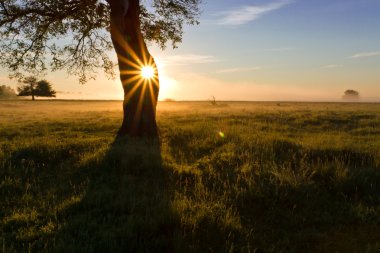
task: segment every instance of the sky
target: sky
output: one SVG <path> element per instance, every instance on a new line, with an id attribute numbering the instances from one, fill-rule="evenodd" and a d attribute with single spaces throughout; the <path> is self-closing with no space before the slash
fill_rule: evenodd
<path id="1" fill-rule="evenodd" d="M 345 90 L 352 89 L 360 92 L 362 101 L 380 101 L 380 0 L 203 0 L 199 26 L 186 26 L 183 41 L 175 51 L 169 47 L 163 51 L 153 44 L 148 47 L 158 64 L 160 79 L 160 99 L 189 100 L 206 100 L 213 96 L 218 100 L 253 101 L 341 101 Z M 96 80 L 80 85 L 76 77 L 71 77 L 64 72 L 49 73 L 44 77 L 53 83 L 54 87 L 58 92 L 57 98 L 66 99 L 124 99 L 120 80 L 109 80 L 100 70 Z M 0 84 L 8 84 L 15 88 L 17 84 L 9 80 L 6 73 L 3 69 L 0 73 Z"/>

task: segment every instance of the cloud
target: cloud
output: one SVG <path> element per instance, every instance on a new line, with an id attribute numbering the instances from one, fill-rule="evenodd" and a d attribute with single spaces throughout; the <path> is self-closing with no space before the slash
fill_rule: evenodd
<path id="1" fill-rule="evenodd" d="M 231 11 L 219 13 L 222 17 L 217 21 L 218 24 L 223 25 L 242 25 L 250 22 L 260 18 L 265 15 L 271 12 L 281 8 L 293 2 L 293 0 L 282 0 L 263 5 L 253 5 L 245 6 L 239 9 Z"/>
<path id="2" fill-rule="evenodd" d="M 380 51 L 375 51 L 373 52 L 366 52 L 358 53 L 349 57 L 350 58 L 362 58 L 371 57 L 380 56 Z"/>
<path id="3" fill-rule="evenodd" d="M 326 65 L 319 67 L 323 69 L 328 69 L 339 68 L 344 67 L 344 65 L 338 64 L 329 64 L 331 65 Z"/>
<path id="4" fill-rule="evenodd" d="M 236 68 L 222 69 L 215 72 L 216 73 L 235 73 L 242 72 L 255 71 L 260 70 L 263 68 L 261 67 L 247 67 L 245 68 Z"/>
<path id="5" fill-rule="evenodd" d="M 187 54 L 181 54 L 183 55 L 179 55 L 167 56 L 159 59 L 159 62 L 165 65 L 172 65 L 170 66 L 176 65 L 176 66 L 180 65 L 199 64 L 218 62 L 219 60 L 214 57 L 215 56 L 207 55 Z"/>

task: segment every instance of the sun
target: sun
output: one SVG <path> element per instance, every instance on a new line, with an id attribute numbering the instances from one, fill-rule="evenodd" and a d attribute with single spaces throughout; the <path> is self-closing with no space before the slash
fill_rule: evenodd
<path id="1" fill-rule="evenodd" d="M 154 76 L 155 71 L 153 67 L 149 66 L 145 66 L 141 68 L 141 76 L 145 79 L 152 79 Z"/>

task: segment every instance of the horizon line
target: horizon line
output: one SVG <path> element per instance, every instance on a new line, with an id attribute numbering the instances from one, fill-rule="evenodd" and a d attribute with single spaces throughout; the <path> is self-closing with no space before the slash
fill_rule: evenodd
<path id="1" fill-rule="evenodd" d="M 216 100 L 216 102 L 220 102 L 224 103 L 228 102 L 237 103 L 247 102 L 266 103 L 380 103 L 380 98 L 366 98 L 369 99 L 375 99 L 379 101 L 352 100 Z M 82 102 L 80 101 L 87 102 L 123 102 L 123 99 L 54 99 L 51 98 L 47 99 L 38 99 L 33 101 L 28 99 L 0 99 L 0 102 L 21 101 L 25 102 L 32 101 L 30 102 L 49 101 L 65 101 Z M 211 100 L 173 100 L 175 99 L 169 101 L 164 99 L 165 100 L 158 100 L 158 102 L 165 102 L 169 103 L 182 102 L 205 102 L 209 103 Z"/>

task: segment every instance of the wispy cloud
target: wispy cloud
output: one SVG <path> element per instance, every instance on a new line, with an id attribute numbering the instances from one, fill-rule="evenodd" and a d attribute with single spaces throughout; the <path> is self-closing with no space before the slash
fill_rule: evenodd
<path id="1" fill-rule="evenodd" d="M 329 65 L 325 65 L 320 67 L 320 68 L 324 69 L 328 69 L 341 68 L 345 66 L 341 64 L 331 64 Z"/>
<path id="2" fill-rule="evenodd" d="M 176 55 L 164 57 L 160 59 L 160 62 L 165 65 L 169 65 L 173 66 L 174 65 L 178 66 L 179 65 L 200 64 L 218 62 L 219 60 L 213 56 L 209 55 L 188 54 L 183 54 L 181 55 Z"/>
<path id="3" fill-rule="evenodd" d="M 293 0 L 281 0 L 267 4 L 261 5 L 253 5 L 245 6 L 239 9 L 220 13 L 221 18 L 217 22 L 218 24 L 223 25 L 242 25 L 250 22 L 260 18 L 265 15 L 271 12 L 281 8 L 293 2 Z"/>
<path id="4" fill-rule="evenodd" d="M 214 72 L 217 73 L 235 73 L 242 72 L 257 71 L 262 69 L 262 67 L 247 67 L 245 68 L 234 68 L 222 69 L 218 71 Z"/>
<path id="5" fill-rule="evenodd" d="M 349 57 L 350 58 L 362 58 L 371 57 L 380 56 L 380 51 L 374 51 L 372 52 L 364 52 L 358 53 Z"/>

